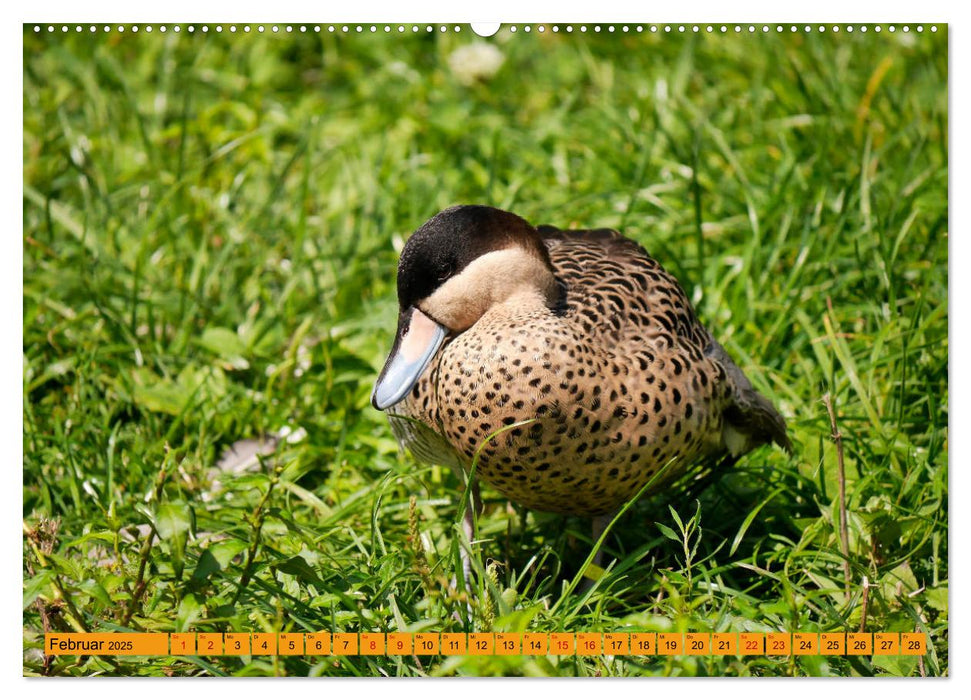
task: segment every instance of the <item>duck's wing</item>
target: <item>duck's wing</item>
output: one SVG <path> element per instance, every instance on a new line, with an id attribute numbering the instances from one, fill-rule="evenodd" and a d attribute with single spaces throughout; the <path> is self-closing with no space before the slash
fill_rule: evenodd
<path id="1" fill-rule="evenodd" d="M 625 257 L 629 256 L 651 258 L 642 246 L 613 229 L 562 229 L 549 225 L 540 225 L 537 229 L 542 239 L 549 249 L 551 242 L 561 242 L 569 244 L 599 247 L 609 254 L 619 257 Z"/>
<path id="2" fill-rule="evenodd" d="M 748 379 L 725 350 L 699 321 L 681 284 L 638 244 L 612 229 L 563 230 L 550 226 L 540 226 L 539 231 L 558 275 L 567 282 L 567 311 L 586 326 L 589 317 L 590 329 L 614 337 L 617 351 L 638 361 L 641 367 L 672 365 L 676 371 L 667 381 L 687 396 L 695 388 L 689 382 L 690 371 L 680 372 L 681 367 L 707 367 L 710 375 L 729 387 L 722 411 L 724 422 L 723 445 L 736 457 L 762 444 L 774 443 L 791 453 L 785 421 L 770 401 L 756 391 Z"/>
<path id="3" fill-rule="evenodd" d="M 550 226 L 540 226 L 538 230 L 547 249 L 556 274 L 566 284 L 568 308 L 588 317 L 599 332 L 611 332 L 634 339 L 642 335 L 656 336 L 670 347 L 688 344 L 699 356 L 710 337 L 697 319 L 688 297 L 675 277 L 666 271 L 641 245 L 612 229 L 563 230 Z"/>

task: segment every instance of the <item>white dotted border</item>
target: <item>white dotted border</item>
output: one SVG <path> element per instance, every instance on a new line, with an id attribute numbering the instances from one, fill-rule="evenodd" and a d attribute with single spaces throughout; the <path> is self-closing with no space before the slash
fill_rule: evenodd
<path id="1" fill-rule="evenodd" d="M 215 32 L 236 34 L 261 33 L 338 33 L 405 33 L 463 31 L 460 25 L 278 25 L 249 25 L 223 24 L 209 25 L 74 25 L 34 24 L 33 33 L 82 33 L 86 29 L 91 33 L 120 33 L 185 32 L 190 34 Z M 611 33 L 695 33 L 748 34 L 776 32 L 807 33 L 873 32 L 880 33 L 885 29 L 892 34 L 898 31 L 924 33 L 925 25 L 737 25 L 652 25 L 512 25 L 507 27 L 509 32 L 550 32 Z M 929 25 L 932 34 L 938 31 L 938 25 Z"/>

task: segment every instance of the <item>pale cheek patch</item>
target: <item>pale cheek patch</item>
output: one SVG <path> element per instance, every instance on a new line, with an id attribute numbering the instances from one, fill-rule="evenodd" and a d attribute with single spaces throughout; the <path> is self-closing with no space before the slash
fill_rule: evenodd
<path id="1" fill-rule="evenodd" d="M 525 291 L 535 292 L 546 299 L 556 290 L 556 283 L 552 273 L 541 260 L 518 247 L 490 252 L 480 257 L 467 266 L 462 272 L 445 283 L 421 304 L 428 314 L 453 331 L 461 332 L 469 328 L 491 307 Z"/>

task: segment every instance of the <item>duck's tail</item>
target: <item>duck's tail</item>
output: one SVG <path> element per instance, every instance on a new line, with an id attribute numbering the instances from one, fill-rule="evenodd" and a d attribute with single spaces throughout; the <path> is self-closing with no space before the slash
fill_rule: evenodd
<path id="1" fill-rule="evenodd" d="M 726 446 L 733 456 L 739 456 L 763 444 L 775 443 L 792 455 L 792 445 L 788 435 L 785 421 L 768 399 L 751 388 L 740 393 L 735 402 L 724 414 L 725 420 L 723 435 Z"/>
<path id="2" fill-rule="evenodd" d="M 724 412 L 723 440 L 726 448 L 734 456 L 740 456 L 761 445 L 775 443 L 788 453 L 792 454 L 792 445 L 787 433 L 786 421 L 771 402 L 753 388 L 749 380 L 717 341 L 712 340 L 705 351 L 708 356 L 722 364 L 730 381 L 735 388 L 732 404 Z"/>

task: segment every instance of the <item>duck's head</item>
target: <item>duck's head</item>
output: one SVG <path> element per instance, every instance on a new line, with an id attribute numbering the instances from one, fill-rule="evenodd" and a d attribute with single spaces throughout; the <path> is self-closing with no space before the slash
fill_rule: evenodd
<path id="1" fill-rule="evenodd" d="M 516 215 L 492 207 L 465 205 L 444 210 L 422 225 L 408 240 L 400 257 L 397 278 L 399 309 L 398 327 L 392 349 L 372 393 L 371 400 L 376 409 L 383 410 L 401 401 L 409 392 L 445 342 L 470 328 L 492 307 L 519 296 L 551 305 L 556 301 L 558 288 L 548 254 L 536 229 Z"/>

